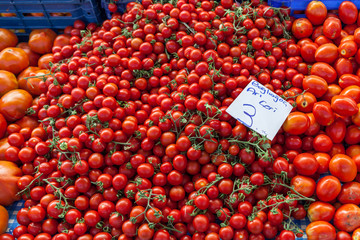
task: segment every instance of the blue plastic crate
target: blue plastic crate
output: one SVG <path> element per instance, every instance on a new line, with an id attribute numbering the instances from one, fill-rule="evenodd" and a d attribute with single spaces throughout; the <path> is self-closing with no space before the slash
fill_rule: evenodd
<path id="1" fill-rule="evenodd" d="M 118 12 L 123 13 L 127 10 L 126 9 L 127 4 L 131 2 L 135 2 L 135 0 L 119 0 L 121 1 L 117 1 L 116 3 L 118 7 Z M 110 2 L 110 0 L 101 0 L 101 6 L 105 11 L 106 16 L 109 20 L 111 18 L 112 14 L 108 9 L 108 5 Z M 141 2 L 141 0 L 137 0 L 136 2 Z"/>
<path id="2" fill-rule="evenodd" d="M 296 17 L 297 18 L 305 17 L 305 13 L 304 12 L 307 6 L 312 0 L 268 0 L 268 4 L 271 6 L 276 7 L 286 6 L 291 8 L 291 15 Z M 340 5 L 343 1 L 341 0 L 324 0 L 320 1 L 323 2 L 329 11 L 330 10 L 337 10 Z M 350 0 L 358 7 L 356 8 L 360 8 L 360 0 Z"/>
<path id="3" fill-rule="evenodd" d="M 32 29 L 50 28 L 56 30 L 63 29 L 68 26 L 73 24 L 75 20 L 82 20 L 88 23 L 90 22 L 101 23 L 103 19 L 103 15 L 98 0 L 18 0 L 0 0 L 0 14 L 12 14 L 15 16 L 0 16 L 0 26 L 13 30 L 21 37 L 29 35 Z M 31 13 L 40 13 L 44 16 L 32 16 Z M 65 15 L 63 16 L 54 16 L 54 14 L 58 14 L 60 13 Z"/>

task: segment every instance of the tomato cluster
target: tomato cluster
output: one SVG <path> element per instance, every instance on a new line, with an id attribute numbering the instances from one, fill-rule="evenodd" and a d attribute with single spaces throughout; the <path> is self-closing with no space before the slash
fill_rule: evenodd
<path id="1" fill-rule="evenodd" d="M 283 127 L 285 132 L 295 135 L 303 134 L 298 145 L 306 152 L 296 156 L 294 162 L 295 167 L 298 174 L 310 176 L 330 172 L 331 175 L 323 177 L 317 183 L 311 182 L 312 190 L 311 195 L 315 193 L 318 201 L 309 205 L 308 215 L 312 223 L 307 227 L 306 232 L 309 238 L 318 239 L 351 239 L 349 232 L 353 232 L 353 239 L 359 238 L 360 221 L 355 216 L 360 215 L 359 200 L 360 192 L 358 171 L 360 170 L 359 159 L 359 145 L 360 140 L 358 132 L 359 120 L 359 99 L 360 95 L 359 75 L 360 53 L 359 46 L 360 42 L 359 13 L 355 5 L 349 1 L 342 2 L 339 7 L 338 14 L 327 11 L 326 5 L 319 1 L 312 1 L 307 7 L 305 12 L 307 17 L 295 20 L 291 30 L 297 39 L 298 51 L 300 55 L 311 67 L 307 75 L 296 75 L 292 80 L 292 85 L 307 90 L 304 94 L 296 98 L 297 112 L 291 113 Z M 295 162 L 300 155 L 304 155 L 299 162 Z M 339 230 L 337 233 L 335 227 Z"/>
<path id="2" fill-rule="evenodd" d="M 40 126 L 26 131 L 16 124 L 10 124 L 7 130 L 9 147 L 3 152 L 6 160 L 18 163 L 25 175 L 18 180 L 18 187 L 26 205 L 17 214 L 18 227 L 10 234 L 0 235 L 0 240 L 56 240 L 199 239 L 211 240 L 216 239 L 292 239 L 303 234 L 293 219 L 304 219 L 308 213 L 311 222 L 305 233 L 312 239 L 349 239 L 351 231 L 359 235 L 360 189 L 357 171 L 360 167 L 360 113 L 358 104 L 360 100 L 360 73 L 357 68 L 360 61 L 358 12 L 351 2 L 344 2 L 339 10 L 339 16 L 329 13 L 321 2 L 311 2 L 306 11 L 307 19 L 293 19 L 288 8 L 273 8 L 258 0 L 237 4 L 230 0 L 213 1 L 182 0 L 157 3 L 150 0 L 143 0 L 141 4 L 129 3 L 124 14 L 114 13 L 112 19 L 104 21 L 101 26 L 76 21 L 73 27 L 65 28 L 65 33 L 71 35 L 67 45 L 54 45 L 50 72 L 43 81 L 38 82 L 39 96 L 27 113 L 39 119 Z M 227 113 L 226 109 L 251 80 L 256 80 L 288 101 L 294 108 L 275 138 L 271 141 L 246 127 Z M 320 175 L 329 171 L 332 175 L 319 179 Z M 109 6 L 111 12 L 117 12 L 114 4 Z M 332 219 L 339 232 L 329 223 Z"/>

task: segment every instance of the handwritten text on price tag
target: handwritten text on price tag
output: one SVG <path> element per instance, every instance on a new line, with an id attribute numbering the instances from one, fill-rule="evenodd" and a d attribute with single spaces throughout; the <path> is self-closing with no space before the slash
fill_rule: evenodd
<path id="1" fill-rule="evenodd" d="M 252 80 L 241 93 L 227 109 L 226 111 L 233 117 L 248 127 L 260 134 L 266 136 L 271 140 L 273 139 L 284 122 L 291 111 L 293 107 L 285 100 L 255 80 Z"/>

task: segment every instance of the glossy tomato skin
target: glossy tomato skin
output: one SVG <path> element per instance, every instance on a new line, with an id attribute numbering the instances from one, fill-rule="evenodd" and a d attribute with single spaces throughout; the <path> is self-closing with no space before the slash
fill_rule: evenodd
<path id="1" fill-rule="evenodd" d="M 357 46 L 357 45 L 354 41 L 350 40 L 342 43 L 338 46 L 339 55 L 345 58 L 349 58 L 354 56 L 357 52 L 358 47 Z"/>
<path id="2" fill-rule="evenodd" d="M 302 153 L 298 155 L 297 155 L 294 160 L 293 162 L 295 169 L 297 172 L 297 173 L 302 175 L 311 176 L 315 174 L 316 173 L 319 166 L 319 163 L 318 163 L 313 155 L 309 153 Z"/>
<path id="3" fill-rule="evenodd" d="M 360 213 L 360 209 L 357 205 L 353 204 L 344 204 L 340 208 L 339 207 L 335 213 L 334 220 L 334 224 L 338 229 L 343 231 L 350 232 L 354 231 L 356 228 L 360 227 L 360 217 L 359 219 Z"/>
<path id="4" fill-rule="evenodd" d="M 314 75 L 321 77 L 326 80 L 326 81 L 328 84 L 332 83 L 336 80 L 337 76 L 337 72 L 336 71 L 330 64 L 323 62 L 317 62 L 313 64 L 310 71 L 311 74 Z"/>
<path id="5" fill-rule="evenodd" d="M 315 151 L 320 152 L 328 152 L 332 149 L 334 144 L 333 143 L 330 137 L 325 134 L 318 134 L 313 140 L 313 147 Z"/>
<path id="6" fill-rule="evenodd" d="M 323 221 L 317 221 L 310 223 L 306 228 L 306 234 L 308 237 L 308 239 L 315 240 L 320 240 L 324 239 L 331 240 L 335 240 L 336 238 L 336 231 L 334 227 L 330 223 Z"/>
<path id="7" fill-rule="evenodd" d="M 338 237 L 335 239 L 340 240 L 352 240 L 352 238 L 350 234 L 344 231 L 338 231 L 336 236 Z"/>
<path id="8" fill-rule="evenodd" d="M 335 207 L 328 203 L 318 201 L 316 202 L 311 203 L 308 209 L 308 217 L 311 222 L 318 221 L 324 221 L 329 222 L 332 220 L 335 213 Z"/>
<path id="9" fill-rule="evenodd" d="M 305 11 L 306 16 L 310 21 L 313 25 L 318 25 L 322 24 L 325 20 L 327 15 L 327 9 L 325 5 L 320 1 L 311 1 L 307 6 L 306 10 Z"/>
<path id="10" fill-rule="evenodd" d="M 284 131 L 290 134 L 295 135 L 299 135 L 304 133 L 309 128 L 310 122 L 310 121 L 307 115 L 301 112 L 291 112 L 285 121 L 283 125 L 283 127 Z"/>
<path id="11" fill-rule="evenodd" d="M 360 146 L 358 145 L 353 145 L 348 148 L 346 154 L 347 152 L 347 155 L 351 156 L 353 159 L 357 167 L 358 173 L 360 170 Z"/>
<path id="12" fill-rule="evenodd" d="M 328 172 L 330 160 L 331 160 L 331 156 L 329 154 L 325 153 L 315 153 L 314 156 L 318 163 L 319 163 L 319 167 L 318 168 L 317 173 L 320 174 Z"/>
<path id="13" fill-rule="evenodd" d="M 313 113 L 316 120 L 320 125 L 327 126 L 331 125 L 335 120 L 335 116 L 331 108 L 331 104 L 325 101 L 321 101 L 316 103 L 315 103 L 313 107 Z"/>
<path id="14" fill-rule="evenodd" d="M 312 111 L 314 103 L 318 101 L 317 100 L 315 96 L 312 93 L 306 92 L 303 94 L 299 95 L 296 99 L 296 108 L 301 112 L 303 112 L 308 113 Z"/>
<path id="15" fill-rule="evenodd" d="M 27 54 L 29 58 L 29 65 L 32 66 L 37 66 L 38 60 L 40 57 L 40 55 L 32 51 L 31 50 L 28 44 L 29 43 L 24 42 L 20 42 L 22 43 L 19 43 L 16 47 L 23 49 Z"/>
<path id="16" fill-rule="evenodd" d="M 353 85 L 360 86 L 360 78 L 357 76 L 353 74 L 344 74 L 339 77 L 339 81 L 338 82 L 340 87 L 343 89 L 345 88 Z"/>
<path id="17" fill-rule="evenodd" d="M 328 87 L 328 85 L 326 81 L 321 77 L 314 75 L 308 75 L 310 76 L 306 76 L 303 81 L 303 89 L 305 89 L 309 92 L 313 94 L 318 98 L 322 97 L 327 91 Z"/>
<path id="18" fill-rule="evenodd" d="M 341 3 L 339 7 L 339 17 L 341 21 L 345 24 L 355 24 L 358 18 L 358 10 L 354 3 L 353 3 L 350 1 L 345 1 Z"/>
<path id="19" fill-rule="evenodd" d="M 50 53 L 53 45 L 53 43 L 56 37 L 56 33 L 53 30 L 49 29 L 36 29 L 31 32 L 29 38 L 29 45 L 32 51 L 37 52 L 35 53 L 41 54 Z"/>
<path id="20" fill-rule="evenodd" d="M 15 47 L 18 42 L 18 38 L 17 38 L 16 34 L 11 31 L 7 29 L 1 28 L 0 31 L 0 51 L 8 47 Z"/>
<path id="21" fill-rule="evenodd" d="M 351 98 L 352 99 L 356 102 L 360 102 L 360 87 L 355 85 L 347 87 L 341 91 L 340 95 L 346 96 Z"/>
<path id="22" fill-rule="evenodd" d="M 353 74 L 354 68 L 353 70 L 353 66 L 350 60 L 345 58 L 338 58 L 335 62 L 333 67 L 334 67 L 338 76 L 342 76 L 344 74 Z"/>
<path id="23" fill-rule="evenodd" d="M 27 83 L 28 77 L 29 77 L 36 71 L 40 70 L 40 68 L 38 67 L 28 67 L 19 74 L 17 78 L 18 80 L 18 84 L 19 88 L 26 90 L 27 90 Z"/>
<path id="24" fill-rule="evenodd" d="M 349 182 L 354 180 L 356 176 L 357 172 L 357 168 L 355 163 L 353 159 L 348 156 L 344 154 L 335 154 L 337 155 L 333 156 L 329 164 L 329 169 L 331 174 L 339 179 L 340 181 L 345 182 Z"/>
<path id="25" fill-rule="evenodd" d="M 325 130 L 327 135 L 329 136 L 333 143 L 340 143 L 344 140 L 346 133 L 346 124 L 344 120 L 340 118 L 337 118 L 331 125 L 327 126 Z"/>
<path id="26" fill-rule="evenodd" d="M 329 84 L 327 92 L 321 97 L 321 100 L 328 102 L 331 102 L 332 97 L 333 97 L 340 94 L 342 89 L 341 88 L 338 84 Z"/>
<path id="27" fill-rule="evenodd" d="M 312 178 L 299 175 L 298 175 L 291 179 L 291 186 L 293 186 L 295 190 L 296 191 L 305 196 L 308 197 L 312 196 L 315 191 L 315 188 L 316 184 L 314 180 Z"/>
<path id="28" fill-rule="evenodd" d="M 305 62 L 310 63 L 315 62 L 315 53 L 318 47 L 319 46 L 315 43 L 307 43 L 303 45 L 300 50 L 301 56 L 305 61 Z"/>
<path id="29" fill-rule="evenodd" d="M 32 102 L 32 97 L 29 93 L 24 90 L 17 89 L 9 92 L 4 95 L 0 100 L 0 111 L 3 115 L 8 121 L 12 121 L 17 120 L 21 118 L 25 115 L 26 110 L 31 106 Z"/>
<path id="30" fill-rule="evenodd" d="M 315 55 L 315 60 L 318 62 L 324 62 L 330 64 L 334 63 L 335 61 L 338 57 L 338 49 L 336 45 L 332 43 L 327 43 L 322 45 L 316 50 Z"/>
<path id="31" fill-rule="evenodd" d="M 304 18 L 300 18 L 295 20 L 292 26 L 292 32 L 294 36 L 298 39 L 306 38 L 312 35 L 313 27 L 311 23 L 308 19 Z"/>
<path id="32" fill-rule="evenodd" d="M 18 82 L 16 76 L 12 73 L 4 70 L 0 70 L 0 96 L 4 96 L 3 95 L 11 90 L 18 88 Z"/>
<path id="33" fill-rule="evenodd" d="M 338 196 L 338 201 L 343 204 L 351 203 L 357 205 L 359 205 L 360 203 L 360 183 L 356 182 L 349 182 L 342 185 L 340 193 Z"/>
<path id="34" fill-rule="evenodd" d="M 360 130 L 358 126 L 356 125 L 349 125 L 346 130 L 345 141 L 347 144 L 351 144 L 351 145 L 360 143 Z"/>
<path id="35" fill-rule="evenodd" d="M 325 176 L 318 181 L 316 188 L 316 194 L 318 198 L 322 201 L 326 202 L 330 202 L 337 198 L 341 190 L 341 184 L 338 178 L 337 178 L 333 176 Z"/>
<path id="36" fill-rule="evenodd" d="M 340 96 L 334 96 L 331 101 L 331 107 L 334 112 L 341 116 L 351 116 L 355 114 L 359 111 L 359 109 L 356 102 L 351 98 L 343 95 L 338 95 Z"/>
<path id="37" fill-rule="evenodd" d="M 0 214 L 1 212 L 0 218 L 1 222 L 0 220 L 0 234 L 4 233 L 6 231 L 9 219 L 9 215 L 7 211 L 4 207 L 0 205 Z"/>
<path id="38" fill-rule="evenodd" d="M 16 75 L 29 66 L 29 58 L 27 54 L 23 49 L 19 48 L 6 48 L 0 52 L 0 69 L 5 70 L 13 73 L 16 74 Z"/>
<path id="39" fill-rule="evenodd" d="M 336 38 L 340 37 L 342 27 L 340 19 L 333 17 L 328 17 L 324 22 L 323 27 L 323 31 L 324 35 L 330 39 L 336 39 Z"/>

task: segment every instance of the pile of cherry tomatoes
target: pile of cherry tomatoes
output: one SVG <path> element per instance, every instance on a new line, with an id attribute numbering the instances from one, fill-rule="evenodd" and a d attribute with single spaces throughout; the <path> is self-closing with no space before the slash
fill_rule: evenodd
<path id="1" fill-rule="evenodd" d="M 116 3 L 108 5 L 114 16 L 99 26 L 78 21 L 66 30 L 71 35 L 69 45 L 52 47 L 54 63 L 50 63 L 50 72 L 38 85 L 41 94 L 27 112 L 29 116 L 38 118 L 40 126 L 26 133 L 14 128 L 8 137 L 9 148 L 5 151 L 5 158 L 20 165 L 24 174 L 18 181 L 19 193 L 25 201 L 25 206 L 17 214 L 18 227 L 10 234 L 0 235 L 0 240 L 151 240 L 198 240 L 265 239 L 292 240 L 305 234 L 294 221 L 308 217 L 311 222 L 305 230 L 309 240 L 343 240 L 360 238 L 360 155 L 360 31 L 360 16 L 355 4 L 345 0 L 336 13 L 327 10 L 321 1 L 312 1 L 305 10 L 306 18 L 294 19 L 286 7 L 274 8 L 259 0 L 253 0 L 239 4 L 229 0 L 175 0 L 165 1 L 143 0 L 141 4 L 133 2 L 128 4 L 125 14 L 116 13 Z M 226 109 L 252 80 L 256 80 L 295 106 L 276 136 L 272 141 L 246 127 L 227 113 Z"/>

